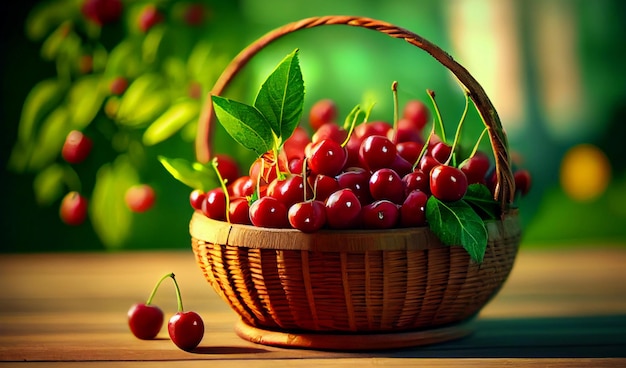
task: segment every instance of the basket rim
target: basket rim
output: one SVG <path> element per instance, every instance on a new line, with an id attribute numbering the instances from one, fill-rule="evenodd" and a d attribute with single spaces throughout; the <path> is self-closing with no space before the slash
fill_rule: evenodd
<path id="1" fill-rule="evenodd" d="M 190 235 L 196 239 L 211 243 L 240 247 L 261 249 L 314 251 L 335 251 L 356 252 L 390 250 L 398 251 L 421 250 L 446 247 L 428 227 L 397 228 L 381 230 L 355 229 L 347 230 L 334 230 L 324 229 L 314 233 L 304 233 L 298 230 L 285 228 L 278 229 L 258 227 L 251 225 L 234 224 L 209 218 L 199 211 L 194 211 L 189 226 Z M 519 239 L 521 235 L 521 222 L 517 211 L 510 211 L 497 220 L 485 221 L 488 234 L 488 244 L 491 245 L 511 239 Z"/>

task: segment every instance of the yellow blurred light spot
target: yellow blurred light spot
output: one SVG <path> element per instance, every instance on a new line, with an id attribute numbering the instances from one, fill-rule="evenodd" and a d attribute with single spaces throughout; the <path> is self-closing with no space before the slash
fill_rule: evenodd
<path id="1" fill-rule="evenodd" d="M 611 168 L 608 159 L 602 150 L 590 144 L 581 144 L 571 148 L 566 153 L 561 164 L 560 181 L 565 193 L 575 200 L 582 201 L 589 201 L 594 199 L 601 195 L 606 189 L 610 180 L 611 172 Z"/>

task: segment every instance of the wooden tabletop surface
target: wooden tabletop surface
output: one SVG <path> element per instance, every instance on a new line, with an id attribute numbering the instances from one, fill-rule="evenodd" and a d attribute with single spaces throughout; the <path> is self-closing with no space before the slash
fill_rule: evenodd
<path id="1" fill-rule="evenodd" d="M 462 339 L 434 345 L 385 351 L 353 352 L 336 352 L 278 348 L 251 343 L 240 338 L 233 332 L 238 317 L 216 295 L 200 273 L 191 251 L 33 254 L 0 254 L 0 366 L 37 367 L 85 366 L 102 367 L 118 366 L 137 367 L 204 367 L 214 363 L 222 367 L 247 366 L 411 366 L 442 367 L 491 366 L 564 367 L 580 366 L 601 367 L 626 367 L 626 246 L 567 248 L 552 250 L 527 249 L 522 246 L 511 276 L 498 296 L 486 306 L 473 325 L 474 333 Z M 128 329 L 126 312 L 133 303 L 146 300 L 158 278 L 173 271 L 181 288 L 185 309 L 197 311 L 204 318 L 206 330 L 200 346 L 192 352 L 180 351 L 169 339 L 165 327 L 154 341 L 137 340 Z M 175 292 L 171 282 L 162 286 L 153 302 L 163 309 L 167 318 L 176 312 Z"/>

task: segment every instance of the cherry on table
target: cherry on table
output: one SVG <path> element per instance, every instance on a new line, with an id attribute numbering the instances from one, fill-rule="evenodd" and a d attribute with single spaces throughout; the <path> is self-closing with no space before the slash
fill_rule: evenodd
<path id="1" fill-rule="evenodd" d="M 178 307 L 178 312 L 171 317 L 168 322 L 168 333 L 172 342 L 181 349 L 186 351 L 190 351 L 196 348 L 201 341 L 204 335 L 204 322 L 198 313 L 191 311 L 184 311 L 180 289 L 174 274 L 170 274 L 174 283 L 177 297 Z"/>
<path id="2" fill-rule="evenodd" d="M 157 336 L 161 329 L 163 324 L 164 318 L 163 312 L 159 307 L 152 304 L 155 295 L 159 287 L 164 280 L 168 278 L 173 277 L 173 273 L 168 273 L 159 279 L 145 303 L 136 303 L 132 305 L 127 314 L 129 327 L 134 336 L 143 340 L 148 340 L 153 339 Z"/>

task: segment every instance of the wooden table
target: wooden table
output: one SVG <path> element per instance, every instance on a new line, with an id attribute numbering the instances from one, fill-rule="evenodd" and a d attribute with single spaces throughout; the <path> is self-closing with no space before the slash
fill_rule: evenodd
<path id="1" fill-rule="evenodd" d="M 626 247 L 563 248 L 547 251 L 522 248 L 512 273 L 503 290 L 483 311 L 475 323 L 473 334 L 463 339 L 435 345 L 388 351 L 360 352 L 335 352 L 274 348 L 241 340 L 232 330 L 238 318 L 216 295 L 202 277 L 190 251 L 0 255 L 0 366 L 36 367 L 85 366 L 169 367 L 242 366 L 387 366 L 464 367 L 468 366 L 497 367 L 505 366 L 562 367 L 580 366 L 599 367 L 626 367 Z M 126 312 L 133 302 L 145 301 L 157 280 L 167 272 L 174 272 L 182 290 L 185 308 L 202 314 L 206 327 L 205 337 L 194 352 L 180 351 L 169 339 L 165 327 L 155 341 L 139 341 L 128 331 Z M 154 300 L 168 316 L 176 312 L 175 292 L 171 283 L 165 283 Z"/>

